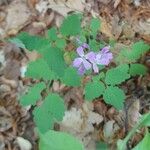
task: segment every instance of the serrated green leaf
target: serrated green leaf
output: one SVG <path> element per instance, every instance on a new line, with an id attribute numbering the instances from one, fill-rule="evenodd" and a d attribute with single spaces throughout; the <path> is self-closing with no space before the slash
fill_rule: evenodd
<path id="1" fill-rule="evenodd" d="M 56 42 L 56 46 L 61 49 L 64 49 L 66 45 L 66 43 L 65 39 L 57 39 Z"/>
<path id="2" fill-rule="evenodd" d="M 105 89 L 105 87 L 103 83 L 102 82 L 98 82 L 94 81 L 95 82 L 88 82 L 85 87 L 85 99 L 88 100 L 92 100 L 102 95 Z"/>
<path id="3" fill-rule="evenodd" d="M 17 38 L 24 44 L 27 49 L 31 51 L 36 50 L 39 52 L 42 52 L 46 47 L 50 47 L 50 43 L 49 43 L 48 39 L 38 36 L 29 35 L 28 33 L 24 32 L 20 33 L 19 36 L 18 34 L 16 38 Z"/>
<path id="4" fill-rule="evenodd" d="M 95 33 L 96 32 L 100 29 L 100 23 L 101 25 L 100 19 L 96 18 L 92 18 L 90 25 L 90 29 L 93 30 L 91 31 Z"/>
<path id="5" fill-rule="evenodd" d="M 30 62 L 28 65 L 26 73 L 25 72 L 26 77 L 30 77 L 36 79 L 38 79 L 51 80 L 56 78 L 54 72 L 51 71 L 47 63 L 44 59 L 41 58 L 35 61 Z"/>
<path id="6" fill-rule="evenodd" d="M 131 64 L 130 67 L 129 72 L 131 76 L 141 75 L 145 75 L 147 71 L 147 69 L 144 65 L 140 64 Z"/>
<path id="7" fill-rule="evenodd" d="M 79 34 L 81 31 L 81 23 L 80 18 L 78 14 L 73 14 L 71 15 L 70 15 L 66 18 L 64 20 L 60 28 L 60 31 L 64 36 L 75 35 Z"/>
<path id="8" fill-rule="evenodd" d="M 61 121 L 64 115 L 65 109 L 65 107 L 63 99 L 57 94 L 49 94 L 45 99 L 43 103 L 40 107 L 35 108 L 33 112 L 34 116 L 34 120 L 36 124 L 37 128 L 38 126 L 39 131 L 43 133 L 48 131 L 48 130 L 53 128 L 54 123 L 57 121 Z"/>
<path id="9" fill-rule="evenodd" d="M 37 101 L 41 99 L 41 93 L 46 87 L 45 83 L 44 82 L 40 82 L 40 83 L 35 84 L 33 87 L 29 88 L 28 92 L 26 92 L 28 93 L 22 96 L 20 101 L 23 106 L 34 105 L 35 105 Z"/>
<path id="10" fill-rule="evenodd" d="M 115 68 L 113 68 L 107 71 L 106 74 L 105 82 L 109 85 L 114 85 L 119 84 L 125 81 L 125 80 L 130 78 L 130 74 L 128 73 L 129 71 L 129 66 L 127 64 L 124 64 L 120 65 Z"/>
<path id="11" fill-rule="evenodd" d="M 62 132 L 60 132 L 51 130 L 49 131 L 43 135 L 40 135 L 39 150 L 84 150 L 84 146 L 83 145 L 79 140 L 72 136 L 66 133 Z"/>
<path id="12" fill-rule="evenodd" d="M 150 46 L 149 45 L 144 43 L 143 41 L 138 41 L 140 42 L 137 42 L 132 45 L 130 50 L 126 49 L 122 50 L 119 55 L 118 58 L 119 61 L 124 60 L 129 63 L 134 62 L 135 62 L 145 53 L 150 49 Z"/>
<path id="13" fill-rule="evenodd" d="M 9 41 L 17 46 L 17 47 L 21 48 L 26 49 L 25 45 L 23 43 L 20 39 L 16 38 L 12 38 L 10 39 L 9 40 Z"/>
<path id="14" fill-rule="evenodd" d="M 62 77 L 64 74 L 64 72 L 66 68 L 66 64 L 64 60 L 63 53 L 59 48 L 53 47 L 49 47 L 51 48 L 45 49 L 45 50 L 43 54 L 42 54 L 44 59 L 47 63 L 52 71 L 53 71 L 60 77 Z"/>
<path id="15" fill-rule="evenodd" d="M 150 138 L 150 133 L 148 132 L 147 132 L 143 139 L 142 138 L 142 142 L 141 140 L 139 144 L 138 142 L 138 145 L 131 150 L 149 150 Z"/>
<path id="16" fill-rule="evenodd" d="M 123 103 L 125 99 L 125 95 L 123 91 L 117 87 L 110 86 L 108 87 L 107 88 L 104 93 L 103 96 L 104 101 L 108 104 L 109 104 L 113 105 L 116 109 L 121 110 L 119 109 L 123 109 Z"/>
<path id="17" fill-rule="evenodd" d="M 48 31 L 47 29 L 47 34 L 48 38 L 52 41 L 56 41 L 57 39 L 57 29 L 54 27 L 50 28 Z"/>
<path id="18" fill-rule="evenodd" d="M 64 75 L 62 79 L 63 83 L 69 86 L 80 86 L 81 82 L 81 76 L 79 76 L 75 68 L 71 67 L 70 67 L 66 69 Z"/>

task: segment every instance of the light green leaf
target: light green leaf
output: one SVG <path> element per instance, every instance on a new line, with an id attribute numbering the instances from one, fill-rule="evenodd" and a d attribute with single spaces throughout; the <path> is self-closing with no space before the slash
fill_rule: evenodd
<path id="1" fill-rule="evenodd" d="M 105 88 L 104 84 L 103 83 L 99 81 L 100 82 L 93 81 L 95 82 L 88 82 L 85 87 L 85 99 L 88 100 L 92 100 L 102 95 Z"/>
<path id="2" fill-rule="evenodd" d="M 96 32 L 100 29 L 100 25 L 101 25 L 100 19 L 96 18 L 92 18 L 90 26 L 90 29 L 93 30 L 91 31 L 95 33 Z"/>
<path id="3" fill-rule="evenodd" d="M 61 49 L 64 49 L 66 45 L 66 43 L 65 39 L 57 39 L 56 42 L 56 46 Z"/>
<path id="4" fill-rule="evenodd" d="M 50 43 L 49 43 L 48 39 L 38 36 L 29 35 L 28 33 L 24 32 L 20 33 L 19 36 L 18 34 L 16 38 L 17 38 L 24 44 L 27 49 L 31 51 L 36 50 L 39 52 L 45 51 L 44 50 L 45 48 L 50 47 Z"/>
<path id="5" fill-rule="evenodd" d="M 130 67 L 129 71 L 131 76 L 141 75 L 145 75 L 147 71 L 147 69 L 144 65 L 140 64 L 131 64 Z"/>
<path id="6" fill-rule="evenodd" d="M 150 47 L 150 45 L 146 44 L 142 41 L 138 41 L 140 42 L 137 42 L 132 45 L 130 50 L 127 49 L 123 49 L 120 53 L 118 57 L 118 60 L 124 60 L 129 63 L 134 62 L 135 62 L 144 54 L 148 51 L 149 51 Z"/>
<path id="7" fill-rule="evenodd" d="M 53 27 L 48 30 L 47 31 L 48 38 L 52 41 L 56 41 L 57 39 L 57 29 L 54 27 Z"/>
<path id="8" fill-rule="evenodd" d="M 9 40 L 9 41 L 17 46 L 17 47 L 21 48 L 26 49 L 25 45 L 23 43 L 20 39 L 16 38 L 12 38 L 10 39 Z"/>
<path id="9" fill-rule="evenodd" d="M 104 93 L 103 96 L 104 101 L 108 104 L 109 104 L 113 105 L 116 109 L 121 110 L 119 109 L 123 109 L 123 104 L 125 99 L 125 95 L 123 91 L 117 87 L 110 86 L 108 87 L 107 88 Z"/>
<path id="10" fill-rule="evenodd" d="M 55 75 L 54 72 L 51 71 L 47 63 L 44 59 L 41 58 L 37 60 L 29 63 L 27 69 L 26 73 L 24 74 L 28 77 L 35 78 L 35 79 L 39 79 L 50 80 L 55 79 Z"/>
<path id="11" fill-rule="evenodd" d="M 132 149 L 133 150 L 149 150 L 150 140 L 150 134 L 148 131 L 142 140 L 137 146 Z"/>
<path id="12" fill-rule="evenodd" d="M 127 64 L 123 64 L 121 65 L 117 66 L 119 67 L 113 68 L 111 69 L 106 72 L 106 75 L 105 82 L 110 85 L 114 85 L 119 84 L 125 81 L 125 80 L 130 78 L 130 74 L 128 73 L 129 69 L 129 66 Z"/>
<path id="13" fill-rule="evenodd" d="M 61 121 L 63 118 L 65 110 L 65 107 L 63 99 L 57 94 L 49 94 L 45 99 L 43 103 L 40 107 L 35 108 L 33 113 L 34 115 L 34 120 L 36 124 L 37 128 L 38 126 L 39 131 L 43 133 L 49 130 L 50 129 L 52 129 L 55 122 L 57 121 Z"/>
<path id="14" fill-rule="evenodd" d="M 80 86 L 81 82 L 81 76 L 79 76 L 75 68 L 71 67 L 70 67 L 66 69 L 65 72 L 65 73 L 62 79 L 63 83 L 69 86 Z"/>
<path id="15" fill-rule="evenodd" d="M 47 133 L 43 134 L 40 135 L 39 150 L 84 150 L 84 147 L 82 143 L 77 139 L 71 135 L 67 134 L 68 133 L 60 132 L 51 130 L 50 129 Z"/>
<path id="16" fill-rule="evenodd" d="M 64 60 L 63 53 L 59 48 L 53 47 L 49 47 L 51 48 L 45 49 L 45 50 L 43 54 L 42 54 L 44 59 L 47 63 L 52 71 L 53 71 L 60 77 L 62 77 L 64 74 L 64 72 L 66 68 L 66 64 Z"/>
<path id="17" fill-rule="evenodd" d="M 33 87 L 29 88 L 28 92 L 26 93 L 28 94 L 26 94 L 21 97 L 21 101 L 20 99 L 22 105 L 25 106 L 31 105 L 35 105 L 37 101 L 41 99 L 41 93 L 46 87 L 45 83 L 44 82 L 40 82 L 40 83 L 35 84 Z"/>
<path id="18" fill-rule="evenodd" d="M 79 34 L 81 31 L 81 23 L 80 16 L 77 14 L 72 14 L 74 15 L 70 15 L 66 18 L 64 20 L 60 28 L 60 31 L 64 36 L 75 35 Z"/>

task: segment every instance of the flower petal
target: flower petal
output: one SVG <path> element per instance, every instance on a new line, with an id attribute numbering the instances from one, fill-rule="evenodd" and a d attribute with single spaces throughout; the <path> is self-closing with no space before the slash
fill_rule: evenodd
<path id="1" fill-rule="evenodd" d="M 99 71 L 99 69 L 96 63 L 93 63 L 93 69 L 95 73 L 98 73 Z"/>
<path id="2" fill-rule="evenodd" d="M 89 45 L 87 43 L 83 43 L 82 46 L 84 48 L 89 48 Z"/>
<path id="3" fill-rule="evenodd" d="M 78 55 L 82 57 L 84 56 L 84 51 L 82 46 L 81 46 L 79 47 L 78 47 L 76 51 L 77 51 Z"/>
<path id="4" fill-rule="evenodd" d="M 102 49 L 100 52 L 103 54 L 104 53 L 108 53 L 110 50 L 109 51 L 110 47 L 111 46 L 106 46 L 103 48 Z"/>
<path id="5" fill-rule="evenodd" d="M 81 58 L 78 58 L 74 59 L 73 63 L 73 67 L 74 67 L 78 68 L 81 64 L 83 61 L 83 59 Z"/>
<path id="6" fill-rule="evenodd" d="M 91 64 L 85 59 L 83 60 L 83 64 L 86 70 L 89 70 L 91 68 Z"/>
<path id="7" fill-rule="evenodd" d="M 86 70 L 84 66 L 82 65 L 81 65 L 78 70 L 78 74 L 81 75 L 83 75 L 84 74 Z"/>
<path id="8" fill-rule="evenodd" d="M 90 52 L 86 54 L 85 57 L 85 58 L 91 62 L 92 63 L 96 62 L 95 61 L 96 55 L 94 52 Z"/>

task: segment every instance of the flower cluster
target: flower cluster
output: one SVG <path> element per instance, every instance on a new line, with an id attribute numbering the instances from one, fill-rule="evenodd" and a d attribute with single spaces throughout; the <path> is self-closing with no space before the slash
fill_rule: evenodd
<path id="1" fill-rule="evenodd" d="M 86 54 L 85 54 L 84 50 L 86 49 L 90 49 L 88 44 L 84 43 L 82 45 L 78 47 L 76 51 L 79 56 L 80 57 L 75 58 L 75 60 L 73 62 L 73 66 L 78 69 L 78 73 L 81 75 L 83 75 L 86 71 L 87 70 L 94 69 L 92 70 L 96 73 L 100 72 L 99 71 L 98 65 L 105 65 L 107 66 L 109 64 L 113 57 L 111 52 L 109 50 L 110 47 L 109 46 L 103 47 L 101 51 L 97 52 L 95 52 L 91 51 Z"/>

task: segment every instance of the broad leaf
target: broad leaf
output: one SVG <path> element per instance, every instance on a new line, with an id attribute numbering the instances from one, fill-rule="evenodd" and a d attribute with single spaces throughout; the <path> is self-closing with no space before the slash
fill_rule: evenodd
<path id="1" fill-rule="evenodd" d="M 107 88 L 104 93 L 103 96 L 104 101 L 108 104 L 109 104 L 113 105 L 116 109 L 121 110 L 119 109 L 123 109 L 123 104 L 125 99 L 125 95 L 123 91 L 117 87 L 110 86 L 108 87 Z"/>
<path id="2" fill-rule="evenodd" d="M 134 62 L 135 62 L 144 54 L 150 49 L 150 46 L 149 45 L 144 43 L 143 41 L 138 41 L 140 42 L 137 42 L 132 45 L 130 50 L 126 49 L 123 49 L 120 53 L 118 57 L 118 59 L 119 61 L 124 60 L 129 63 Z"/>
<path id="3" fill-rule="evenodd" d="M 144 65 L 140 64 L 131 64 L 130 67 L 129 71 L 131 76 L 141 75 L 145 75 L 147 71 L 147 69 Z"/>
<path id="4" fill-rule="evenodd" d="M 54 72 L 51 71 L 47 63 L 44 59 L 41 58 L 37 60 L 29 63 L 27 69 L 26 73 L 24 74 L 28 77 L 30 77 L 35 79 L 39 79 L 50 80 L 55 79 L 55 77 Z"/>
<path id="5" fill-rule="evenodd" d="M 74 137 L 66 133 L 62 132 L 60 132 L 51 130 L 46 133 L 42 135 L 42 134 L 40 135 L 39 150 L 84 150 L 83 144 L 77 139 Z"/>
<path id="6" fill-rule="evenodd" d="M 125 80 L 130 78 L 130 74 L 128 73 L 129 71 L 129 66 L 127 64 L 123 64 L 121 65 L 117 66 L 119 67 L 113 68 L 111 69 L 106 72 L 106 75 L 105 82 L 110 85 L 114 85 L 119 84 L 125 81 Z"/>
<path id="7" fill-rule="evenodd" d="M 76 14 L 72 14 L 74 15 L 70 15 L 66 18 L 64 20 L 60 28 L 60 32 L 64 35 L 67 36 L 72 35 L 76 35 L 80 33 L 81 29 L 81 23 L 80 16 Z"/>
<path id="8" fill-rule="evenodd" d="M 18 34 L 16 38 L 17 38 L 24 44 L 27 49 L 31 51 L 34 50 L 38 50 L 36 51 L 40 52 L 44 51 L 45 48 L 50 47 L 50 43 L 49 43 L 48 39 L 38 36 L 29 35 L 28 33 L 24 32 L 20 33 L 19 36 Z"/>
<path id="9" fill-rule="evenodd" d="M 57 39 L 56 42 L 56 46 L 61 49 L 64 49 L 66 45 L 66 43 L 65 39 Z"/>
<path id="10" fill-rule="evenodd" d="M 34 118 L 37 128 L 38 126 L 39 131 L 43 133 L 49 130 L 49 129 L 53 129 L 53 126 L 56 121 L 61 121 L 64 115 L 65 109 L 65 107 L 63 99 L 57 94 L 49 94 L 45 99 L 42 105 L 36 108 L 35 107 L 33 114 L 34 114 Z"/>
<path id="11" fill-rule="evenodd" d="M 91 32 L 92 30 L 92 34 L 95 38 L 96 36 L 97 32 L 100 28 L 101 23 L 99 19 L 97 18 L 92 18 L 90 26 Z"/>
<path id="12" fill-rule="evenodd" d="M 57 29 L 54 27 L 50 28 L 48 31 L 47 29 L 47 34 L 48 38 L 52 41 L 56 41 L 57 39 Z"/>
<path id="13" fill-rule="evenodd" d="M 88 100 L 92 100 L 102 95 L 105 89 L 105 87 L 103 83 L 99 81 L 93 81 L 95 82 L 90 82 L 85 85 L 85 99 Z"/>
<path id="14" fill-rule="evenodd" d="M 66 64 L 64 60 L 63 53 L 61 50 L 55 47 L 51 47 L 47 49 L 45 49 L 45 50 L 43 54 L 42 54 L 44 59 L 47 63 L 52 71 L 53 71 L 60 77 L 62 77 L 64 74 L 64 72 L 66 68 Z"/>
<path id="15" fill-rule="evenodd" d="M 81 76 L 79 76 L 75 68 L 70 67 L 66 69 L 64 75 L 62 79 L 63 83 L 69 86 L 80 86 L 81 82 Z"/>
<path id="16" fill-rule="evenodd" d="M 21 103 L 23 106 L 34 105 L 35 105 L 37 101 L 41 99 L 41 93 L 46 87 L 45 83 L 43 82 L 41 82 L 36 84 L 32 87 L 28 89 L 30 90 L 28 90 L 27 94 L 23 95 L 21 98 Z"/>

